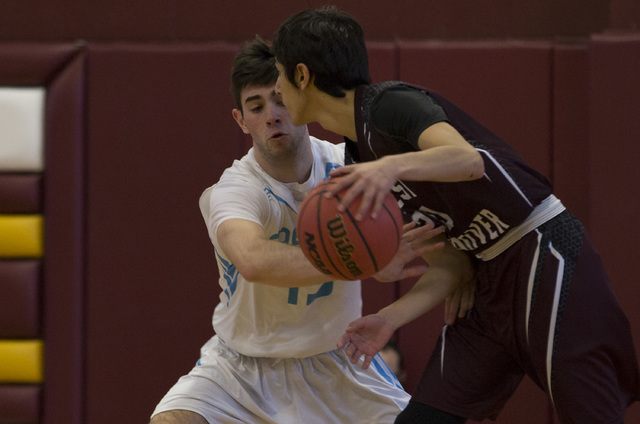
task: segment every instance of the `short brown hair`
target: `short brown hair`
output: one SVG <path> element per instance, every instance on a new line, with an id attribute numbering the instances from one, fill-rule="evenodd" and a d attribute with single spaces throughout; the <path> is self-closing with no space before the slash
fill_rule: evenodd
<path id="1" fill-rule="evenodd" d="M 231 91 L 234 97 L 238 109 L 242 111 L 241 98 L 241 91 L 248 86 L 255 86 L 262 87 L 275 85 L 278 77 L 278 73 L 275 63 L 275 57 L 272 50 L 271 42 L 263 39 L 257 34 L 254 40 L 246 42 L 240 52 L 236 55 L 231 72 Z"/>

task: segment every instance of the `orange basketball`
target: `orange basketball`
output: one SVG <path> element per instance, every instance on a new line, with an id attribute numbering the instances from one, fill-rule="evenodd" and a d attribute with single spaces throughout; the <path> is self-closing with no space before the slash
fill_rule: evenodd
<path id="1" fill-rule="evenodd" d="M 381 210 L 376 219 L 369 217 L 357 222 L 354 215 L 360 204 L 360 198 L 355 199 L 345 212 L 338 212 L 337 207 L 346 189 L 329 198 L 324 196 L 330 185 L 335 184 L 336 178 L 326 180 L 314 188 L 305 198 L 300 208 L 297 223 L 297 238 L 306 257 L 318 270 L 337 279 L 352 280 L 367 278 L 384 268 L 391 260 L 397 251 L 402 233 L 402 216 L 396 200 L 391 193 L 386 196 Z"/>

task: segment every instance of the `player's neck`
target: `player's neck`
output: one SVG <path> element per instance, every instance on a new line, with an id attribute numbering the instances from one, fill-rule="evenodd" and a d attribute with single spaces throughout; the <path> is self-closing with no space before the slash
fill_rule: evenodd
<path id="1" fill-rule="evenodd" d="M 318 106 L 316 109 L 315 119 L 324 129 L 349 138 L 354 141 L 357 141 L 355 125 L 354 102 L 354 90 L 346 91 L 346 96 L 341 98 L 331 96 L 325 93 L 320 93 L 316 103 Z"/>
<path id="2" fill-rule="evenodd" d="M 311 170 L 311 164 L 307 164 L 305 159 L 305 163 L 294 164 L 290 162 L 284 162 L 280 163 L 274 162 L 262 163 L 261 166 L 272 178 L 283 183 L 291 183 L 295 182 L 299 183 L 303 183 L 309 178 Z"/>
<path id="3" fill-rule="evenodd" d="M 272 178 L 284 183 L 303 183 L 309 179 L 313 163 L 313 155 L 308 136 L 304 146 L 296 151 L 291 151 L 285 154 L 276 155 L 267 157 L 262 154 L 259 150 L 254 151 L 255 158 L 265 172 L 266 171 Z"/>

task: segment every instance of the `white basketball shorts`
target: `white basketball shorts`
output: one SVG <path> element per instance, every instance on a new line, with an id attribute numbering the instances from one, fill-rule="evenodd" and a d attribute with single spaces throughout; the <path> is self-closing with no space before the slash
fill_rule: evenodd
<path id="1" fill-rule="evenodd" d="M 211 424 L 217 423 L 294 424 L 352 424 L 393 423 L 396 417 L 407 405 L 410 395 L 404 391 L 395 376 L 378 354 L 367 370 L 361 370 L 361 362 L 352 365 L 343 350 L 339 349 L 307 358 L 260 358 L 244 356 L 230 349 L 215 335 L 202 347 L 200 359 L 190 373 L 180 378 L 159 403 L 152 415 L 171 410 L 187 410 L 200 414 Z"/>

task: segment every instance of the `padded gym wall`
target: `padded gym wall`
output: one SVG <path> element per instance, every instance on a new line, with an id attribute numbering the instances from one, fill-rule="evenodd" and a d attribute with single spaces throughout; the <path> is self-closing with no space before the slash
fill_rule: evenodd
<path id="1" fill-rule="evenodd" d="M 589 163 L 588 145 L 585 141 L 588 137 L 587 113 L 588 43 L 555 44 L 553 50 L 552 77 L 552 104 L 550 142 L 551 146 L 550 171 L 555 193 L 570 210 L 589 228 L 589 209 L 588 205 L 589 193 L 588 183 L 589 177 L 588 167 Z"/>
<path id="2" fill-rule="evenodd" d="M 15 1 L 3 3 L 3 12 L 0 16 L 0 39 L 11 41 L 56 41 L 82 39 L 92 42 L 126 41 L 131 42 L 186 42 L 196 40 L 207 42 L 217 40 L 241 42 L 257 33 L 271 38 L 276 25 L 297 11 L 325 6 L 327 2 L 320 0 L 280 0 L 276 2 L 259 2 L 240 0 L 232 2 L 195 0 L 184 2 L 173 0 L 146 0 L 134 2 L 123 0 L 99 1 L 50 0 L 46 5 L 36 2 Z M 372 0 L 366 3 L 350 0 L 336 0 L 331 2 L 359 19 L 369 40 L 382 41 L 407 40 L 457 40 L 541 38 L 588 36 L 611 28 L 636 31 L 640 25 L 640 13 L 637 0 L 592 0 L 586 3 L 580 0 L 542 0 L 536 1 L 500 0 L 470 1 L 402 0 L 398 1 Z"/>
<path id="3" fill-rule="evenodd" d="M 84 58 L 80 46 L 73 44 L 0 44 L 0 84 L 22 93 L 32 91 L 45 93 L 35 113 L 41 117 L 29 123 L 29 132 L 39 128 L 42 133 L 37 147 L 27 139 L 20 139 L 17 151 L 22 155 L 9 155 L 0 172 L 0 214 L 11 214 L 19 220 L 36 218 L 40 222 L 28 238 L 38 247 L 20 255 L 6 251 L 0 262 L 0 284 L 3 296 L 0 302 L 1 338 L 10 338 L 14 348 L 23 345 L 12 361 L 0 361 L 5 366 L 31 373 L 31 378 L 8 378 L 0 388 L 0 421 L 13 423 L 40 422 L 76 424 L 83 423 L 83 324 L 82 295 L 83 252 L 81 248 L 84 217 L 82 192 L 83 184 L 83 167 L 82 144 L 84 133 Z M 0 232 L 2 245 L 19 233 L 23 239 L 30 233 L 5 226 Z M 11 153 L 12 140 L 2 131 L 0 151 Z M 3 121 L 3 131 L 21 122 L 14 113 L 10 121 Z M 30 146 L 34 160 L 24 161 L 25 146 Z M 0 352 L 9 353 L 8 345 L 2 345 Z M 4 108 L 3 120 L 9 116 Z"/>
<path id="4" fill-rule="evenodd" d="M 637 186 L 640 175 L 638 161 L 640 154 L 640 35 L 611 34 L 594 36 L 590 41 L 588 64 L 588 149 L 590 233 L 608 272 L 612 287 L 631 323 L 636 349 L 636 354 L 640 354 L 640 286 L 637 281 L 640 271 L 637 249 L 640 232 L 638 213 L 640 209 L 640 191 Z M 625 422 L 640 422 L 640 406 L 637 402 L 629 411 Z"/>
<path id="5" fill-rule="evenodd" d="M 88 416 L 95 422 L 123 419 L 111 405 L 127 405 L 128 414 L 144 417 L 179 374 L 185 373 L 205 335 L 210 333 L 210 313 L 215 300 L 213 257 L 194 201 L 203 187 L 216 180 L 221 170 L 246 149 L 246 138 L 239 133 L 229 115 L 231 100 L 226 87 L 233 48 L 211 55 L 181 46 L 153 46 L 102 45 L 90 47 L 90 195 L 89 289 L 88 374 Z M 527 159 L 553 179 L 559 190 L 568 192 L 576 187 L 576 176 L 583 176 L 588 156 L 578 154 L 567 157 L 572 148 L 584 144 L 584 75 L 589 75 L 586 51 L 588 44 L 556 45 L 549 43 L 406 43 L 371 46 L 372 69 L 383 69 L 374 79 L 401 78 L 428 85 L 457 101 L 506 138 L 511 139 Z M 441 328 L 442 310 L 436 310 L 398 332 L 410 365 L 409 389 L 416 382 L 429 350 L 429 340 L 435 340 Z M 522 419 L 525 407 L 532 423 L 552 422 L 545 397 L 531 383 L 525 382 L 499 419 L 500 424 Z M 366 312 L 372 312 L 396 292 L 395 286 L 385 287 L 382 298 L 365 291 Z M 123 390 L 128 372 L 137 372 L 140 383 Z M 189 163 L 196 180 L 184 177 L 184 163 Z M 213 70 L 210 76 L 200 66 L 208 66 Z M 177 249 L 189 249 L 190 259 Z M 133 406 L 130 399 L 144 393 Z M 121 226 L 114 232 L 113 219 Z M 220 139 L 236 141 L 219 144 Z M 616 282 L 615 289 L 626 290 Z"/>
<path id="6" fill-rule="evenodd" d="M 31 262 L 29 304 L 38 307 L 0 310 L 0 328 L 7 328 L 8 315 L 37 316 L 38 326 L 28 330 L 44 339 L 44 386 L 32 385 L 18 414 L 31 421 L 37 409 L 47 424 L 70 423 L 145 422 L 160 396 L 196 360 L 201 342 L 211 334 L 211 312 L 217 298 L 217 270 L 196 201 L 202 189 L 216 181 L 223 168 L 247 150 L 247 140 L 231 118 L 232 99 L 228 91 L 229 69 L 238 44 L 258 33 L 269 39 L 277 24 L 299 9 L 325 5 L 320 1 L 264 3 L 247 2 L 99 1 L 52 0 L 45 5 L 37 2 L 3 3 L 0 23 L 0 86 L 44 86 L 47 90 L 45 171 L 44 175 L 2 174 L 0 187 L 18 194 L 22 207 L 10 213 L 44 212 L 44 266 Z M 403 78 L 430 86 L 460 103 L 517 146 L 528 159 L 552 179 L 561 198 L 587 224 L 609 272 L 613 288 L 630 318 L 637 344 L 640 340 L 635 242 L 639 236 L 634 214 L 640 207 L 635 182 L 640 98 L 637 29 L 640 25 L 640 7 L 636 0 L 597 0 L 588 4 L 578 0 L 527 2 L 492 0 L 481 4 L 404 0 L 397 2 L 373 0 L 364 8 L 351 1 L 334 2 L 361 20 L 371 49 L 373 80 Z M 415 385 L 443 319 L 441 307 L 397 333 L 408 359 L 410 390 Z M 497 421 L 551 423 L 544 396 L 526 382 Z M 408 288 L 409 281 L 382 286 L 368 281 L 364 283 L 365 313 L 373 312 Z M 627 422 L 640 421 L 639 405 L 629 411 Z M 0 386 L 0 409 L 13 403 Z M 312 125 L 312 132 L 333 141 L 341 140 Z M 581 37 L 574 43 L 559 42 L 557 37 Z M 619 34 L 593 36 L 609 29 Z M 80 46 L 68 41 L 77 39 L 88 40 Z M 618 35 L 625 31 L 635 31 L 637 36 Z M 35 321 L 13 320 L 23 326 Z M 549 41 L 512 41 L 525 38 Z"/>
<path id="7" fill-rule="evenodd" d="M 44 107 L 45 87 L 0 87 L 0 294 L 0 397 L 0 421 L 39 420 L 39 414 L 41 385 L 43 381 L 43 345 L 40 321 L 40 271 L 43 259 L 43 217 L 39 199 L 39 181 L 44 169 Z"/>
<path id="8" fill-rule="evenodd" d="M 87 302 L 86 333 L 87 371 L 85 377 L 87 392 L 86 423 L 145 422 L 167 389 L 198 360 L 200 347 L 212 334 L 211 317 L 218 296 L 215 257 L 197 203 L 203 190 L 217 181 L 223 169 L 245 151 L 244 137 L 231 115 L 233 101 L 229 89 L 230 68 L 238 46 L 223 43 L 166 45 L 118 44 L 89 45 L 88 126 L 87 222 L 89 237 L 87 243 Z"/>

